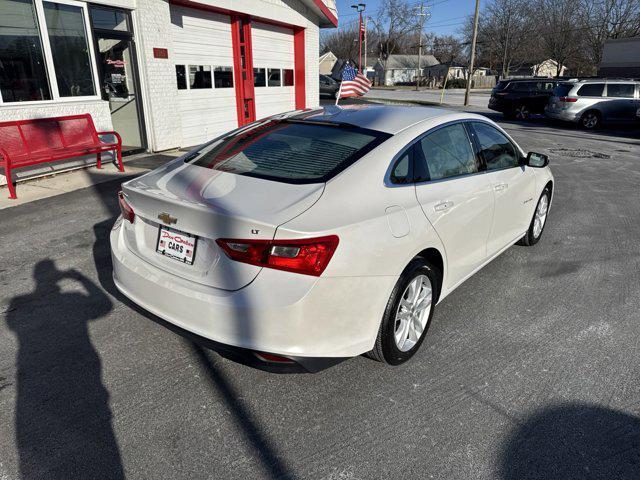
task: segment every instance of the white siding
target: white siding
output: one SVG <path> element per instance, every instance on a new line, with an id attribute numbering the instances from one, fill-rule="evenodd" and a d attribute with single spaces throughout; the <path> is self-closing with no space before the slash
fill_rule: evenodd
<path id="1" fill-rule="evenodd" d="M 263 68 L 294 69 L 294 45 L 293 30 L 287 28 L 256 22 L 252 22 L 252 42 L 253 64 L 254 68 Z M 283 87 L 259 87 L 255 86 L 255 97 L 256 119 L 295 109 L 295 86 Z M 284 73 L 280 82 L 284 82 Z"/>
<path id="2" fill-rule="evenodd" d="M 233 67 L 233 55 L 230 17 L 226 15 L 174 6 L 171 6 L 171 34 L 174 48 L 173 59 L 175 65 L 186 65 L 188 79 L 188 65 L 200 65 L 211 66 L 213 79 L 215 66 Z M 178 112 L 181 117 L 182 141 L 180 146 L 184 147 L 197 145 L 237 127 L 237 118 L 235 84 L 233 88 L 220 88 L 185 90 L 178 90 Z"/>

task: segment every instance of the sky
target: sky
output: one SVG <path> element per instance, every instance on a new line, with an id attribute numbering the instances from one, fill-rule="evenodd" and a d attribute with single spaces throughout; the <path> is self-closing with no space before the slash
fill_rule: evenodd
<path id="1" fill-rule="evenodd" d="M 456 35 L 461 27 L 466 17 L 474 14 L 475 0 L 424 0 L 425 8 L 427 12 L 431 14 L 430 18 L 425 22 L 425 32 L 432 32 L 439 35 Z M 362 2 L 366 4 L 366 13 L 371 16 L 377 15 L 377 10 L 381 4 L 381 0 L 336 0 L 339 17 L 339 28 L 343 28 L 354 22 L 357 23 L 358 17 L 355 9 L 349 7 L 353 4 Z M 420 4 L 420 0 L 405 0 L 409 3 L 418 7 Z M 481 1 L 481 9 L 485 1 Z"/>

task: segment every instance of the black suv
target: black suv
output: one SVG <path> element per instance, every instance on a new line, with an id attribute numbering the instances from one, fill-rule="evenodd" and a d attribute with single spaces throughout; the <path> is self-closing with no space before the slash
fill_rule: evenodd
<path id="1" fill-rule="evenodd" d="M 557 79 L 525 79 L 503 80 L 499 81 L 492 91 L 488 106 L 490 109 L 501 112 L 508 118 L 526 119 L 532 114 L 543 114 L 545 107 L 553 93 L 554 88 L 560 83 Z"/>

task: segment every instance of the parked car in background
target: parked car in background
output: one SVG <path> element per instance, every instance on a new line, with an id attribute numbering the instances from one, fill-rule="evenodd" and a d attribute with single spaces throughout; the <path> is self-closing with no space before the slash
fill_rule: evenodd
<path id="1" fill-rule="evenodd" d="M 501 112 L 507 117 L 525 120 L 533 114 L 543 114 L 545 107 L 553 93 L 554 88 L 558 85 L 559 81 L 551 79 L 515 79 L 511 80 L 502 80 L 493 88 L 491 97 L 489 101 L 488 107 L 493 110 Z"/>
<path id="2" fill-rule="evenodd" d="M 515 243 L 530 247 L 541 239 L 551 204 L 554 180 L 545 155 L 523 151 L 504 130 L 484 116 L 436 108 L 363 105 L 285 113 L 258 121 L 226 134 L 149 173 L 124 183 L 119 197 L 122 213 L 110 232 L 115 286 L 135 303 L 179 327 L 243 353 L 262 364 L 297 364 L 310 371 L 362 353 L 393 366 L 404 362 L 420 349 L 437 304 L 480 269 Z"/>
<path id="3" fill-rule="evenodd" d="M 320 96 L 328 96 L 332 98 L 336 98 L 339 88 L 340 84 L 335 80 L 331 77 L 327 75 L 319 74 Z"/>
<path id="4" fill-rule="evenodd" d="M 640 105 L 640 82 L 629 80 L 589 79 L 572 82 L 560 83 L 556 88 L 545 111 L 547 117 L 560 120 L 578 123 L 585 129 L 594 129 L 605 123 L 630 123 L 634 121 Z"/>

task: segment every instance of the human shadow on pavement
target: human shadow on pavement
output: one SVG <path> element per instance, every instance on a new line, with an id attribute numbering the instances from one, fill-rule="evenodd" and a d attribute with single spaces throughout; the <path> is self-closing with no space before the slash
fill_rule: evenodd
<path id="1" fill-rule="evenodd" d="M 18 343 L 15 427 L 21 478 L 51 478 L 114 479 L 125 478 L 119 449 L 112 426 L 108 392 L 102 382 L 100 358 L 92 344 L 88 328 L 89 322 L 105 316 L 112 310 L 112 303 L 102 290 L 89 279 L 76 270 L 60 271 L 52 260 L 46 259 L 35 264 L 33 275 L 36 283 L 34 292 L 12 298 L 7 319 L 8 327 L 16 334 Z"/>
<path id="2" fill-rule="evenodd" d="M 571 403 L 545 408 L 518 425 L 511 433 L 504 445 L 501 463 L 501 478 L 505 480 L 593 480 L 597 479 L 636 480 L 640 478 L 640 418 L 623 412 L 595 405 Z"/>

